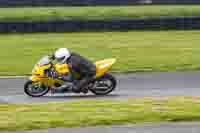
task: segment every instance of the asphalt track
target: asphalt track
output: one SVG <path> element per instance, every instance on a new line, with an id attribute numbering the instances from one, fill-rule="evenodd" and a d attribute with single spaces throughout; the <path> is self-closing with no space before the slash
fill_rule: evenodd
<path id="1" fill-rule="evenodd" d="M 96 96 L 92 94 L 86 94 L 88 95 L 80 94 L 64 94 L 66 95 L 60 94 L 49 95 L 39 98 L 32 98 L 25 95 L 23 91 L 23 85 L 27 78 L 9 79 L 0 79 L 0 103 L 12 103 L 19 104 L 36 103 L 40 102 L 63 101 L 80 100 L 91 99 L 91 100 L 98 99 L 108 99 L 119 100 L 128 98 L 133 97 L 152 97 L 175 96 L 200 96 L 200 72 L 177 72 L 175 73 L 144 73 L 124 75 L 116 75 L 118 82 L 118 86 L 114 92 L 109 95 L 105 96 Z"/>
<path id="2" fill-rule="evenodd" d="M 148 73 L 124 75 L 116 75 L 118 82 L 118 86 L 114 92 L 107 96 L 100 97 L 92 94 L 84 95 L 76 95 L 72 94 L 60 95 L 48 95 L 44 97 L 38 98 L 33 98 L 26 96 L 23 92 L 23 84 L 27 80 L 23 78 L 17 79 L 0 79 L 0 103 L 11 103 L 22 104 L 43 102 L 60 101 L 82 100 L 89 99 L 93 100 L 94 99 L 110 99 L 117 100 L 126 99 L 132 97 L 154 97 L 177 96 L 200 96 L 200 72 L 177 72 L 175 73 Z M 189 123 L 173 124 L 167 123 L 165 124 L 152 125 L 130 126 L 124 126 L 104 127 L 82 128 L 77 128 L 67 129 L 63 128 L 42 130 L 36 131 L 28 131 L 23 133 L 52 133 L 56 132 L 63 133 L 67 132 L 74 133 L 88 133 L 93 132 L 98 133 L 102 132 L 107 133 L 119 133 L 124 132 L 129 133 L 170 133 L 168 132 L 175 133 L 200 133 L 200 123 Z"/>
<path id="3" fill-rule="evenodd" d="M 101 127 L 83 128 L 63 128 L 51 129 L 30 131 L 20 132 L 18 133 L 199 133 L 200 131 L 200 123 L 164 123 L 155 125 L 150 124 L 142 125 L 138 125 L 130 126 L 132 125 L 126 126 L 121 126 L 105 127 Z"/>

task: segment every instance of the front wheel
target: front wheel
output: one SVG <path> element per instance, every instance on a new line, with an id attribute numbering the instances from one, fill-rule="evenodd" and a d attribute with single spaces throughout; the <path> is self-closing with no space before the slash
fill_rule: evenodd
<path id="1" fill-rule="evenodd" d="M 91 92 L 97 95 L 106 95 L 113 91 L 116 87 L 117 83 L 117 82 L 115 78 L 115 77 L 108 73 L 105 74 L 105 75 L 101 77 L 96 80 L 95 81 L 93 88 L 92 90 L 91 88 Z"/>
<path id="2" fill-rule="evenodd" d="M 35 97 L 40 97 L 48 93 L 49 92 L 49 88 L 44 86 L 39 85 L 39 83 L 35 83 L 30 80 L 28 80 L 24 85 L 24 91 L 28 96 Z"/>

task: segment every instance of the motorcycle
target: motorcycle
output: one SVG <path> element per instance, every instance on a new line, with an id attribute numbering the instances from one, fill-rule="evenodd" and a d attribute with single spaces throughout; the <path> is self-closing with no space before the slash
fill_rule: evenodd
<path id="1" fill-rule="evenodd" d="M 71 88 L 75 84 L 73 84 L 75 80 L 77 81 L 81 79 L 80 75 L 76 75 L 76 79 L 72 79 L 71 76 L 69 66 L 66 64 L 62 64 L 56 63 L 48 56 L 43 56 L 39 61 L 33 68 L 31 77 L 28 79 L 24 85 L 24 91 L 28 96 L 35 97 L 40 97 L 46 95 L 49 91 L 53 92 L 53 89 L 56 89 L 64 84 L 64 82 L 67 82 L 67 87 Z M 112 58 L 108 59 L 106 59 L 95 62 L 96 68 L 96 75 L 83 89 L 91 92 L 96 95 L 106 95 L 113 91 L 116 88 L 117 82 L 114 76 L 109 73 L 108 72 L 113 65 L 116 61 L 116 59 Z M 61 78 L 62 76 L 63 75 L 68 75 L 69 77 L 69 81 L 65 81 Z M 69 91 L 64 93 L 74 93 Z M 57 75 L 56 77 L 54 76 Z"/>

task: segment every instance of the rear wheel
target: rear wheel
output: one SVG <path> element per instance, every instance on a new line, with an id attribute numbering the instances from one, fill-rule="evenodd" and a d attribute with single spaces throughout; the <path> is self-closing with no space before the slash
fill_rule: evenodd
<path id="1" fill-rule="evenodd" d="M 40 97 L 48 93 L 49 92 L 49 88 L 44 86 L 42 86 L 37 83 L 35 83 L 30 80 L 28 80 L 24 85 L 24 91 L 28 96 L 35 97 Z"/>
<path id="2" fill-rule="evenodd" d="M 117 82 L 115 78 L 115 77 L 110 74 L 106 73 L 105 75 L 99 78 L 94 82 L 93 89 L 90 89 L 92 93 L 96 94 L 97 95 L 106 95 L 110 93 L 116 88 Z"/>

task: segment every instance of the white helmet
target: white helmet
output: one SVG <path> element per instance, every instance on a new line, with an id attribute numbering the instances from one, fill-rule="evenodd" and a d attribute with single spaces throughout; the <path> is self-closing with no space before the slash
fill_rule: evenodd
<path id="1" fill-rule="evenodd" d="M 57 50 L 56 51 L 54 55 L 55 59 L 60 63 L 65 63 L 67 60 L 71 55 L 68 49 L 66 48 L 60 48 Z"/>

